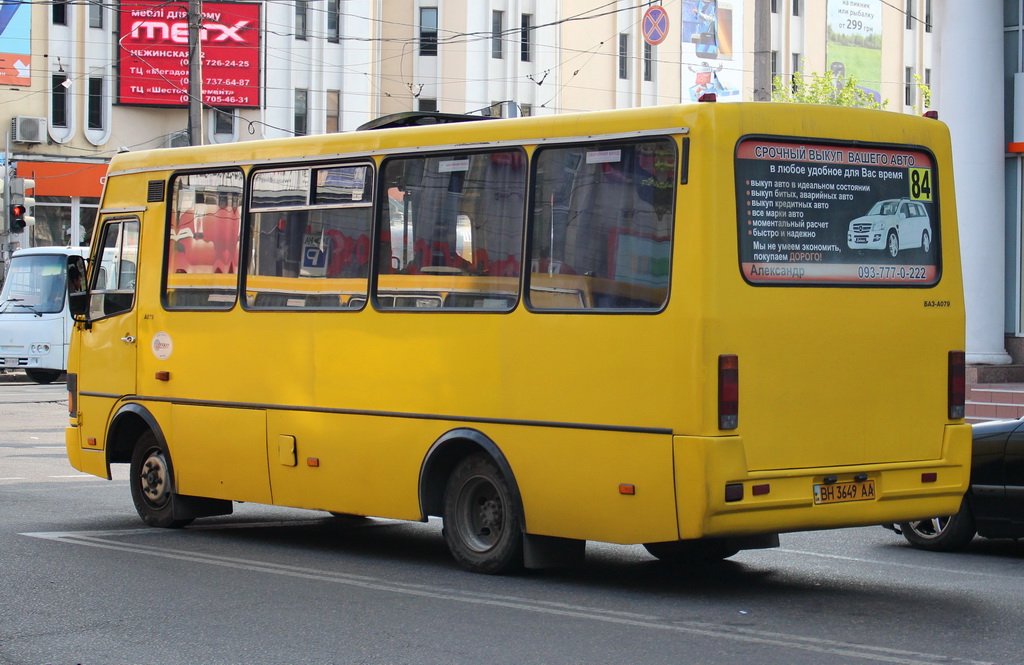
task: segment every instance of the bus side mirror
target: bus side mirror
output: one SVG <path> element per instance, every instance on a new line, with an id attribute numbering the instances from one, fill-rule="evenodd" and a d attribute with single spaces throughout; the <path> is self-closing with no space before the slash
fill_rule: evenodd
<path id="1" fill-rule="evenodd" d="M 68 256 L 67 277 L 69 310 L 72 316 L 77 319 L 84 319 L 87 315 L 89 308 L 89 295 L 86 285 L 86 262 L 81 256 Z"/>

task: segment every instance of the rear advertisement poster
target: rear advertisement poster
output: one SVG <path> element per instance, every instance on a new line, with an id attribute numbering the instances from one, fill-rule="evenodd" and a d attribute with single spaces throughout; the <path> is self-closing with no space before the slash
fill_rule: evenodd
<path id="1" fill-rule="evenodd" d="M 940 270 L 938 195 L 934 159 L 924 148 L 905 146 L 789 141 L 772 137 L 743 138 L 736 148 L 737 200 L 740 262 L 744 278 L 752 284 L 931 286 L 938 282 Z"/>

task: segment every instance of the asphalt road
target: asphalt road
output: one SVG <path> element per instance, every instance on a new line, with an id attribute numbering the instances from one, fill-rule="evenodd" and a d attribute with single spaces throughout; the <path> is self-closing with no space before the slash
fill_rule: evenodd
<path id="1" fill-rule="evenodd" d="M 64 385 L 0 383 L 0 665 L 434 663 L 794 664 L 898 663 L 910 665 L 994 663 L 1024 663 L 1024 544 L 976 539 L 965 554 L 931 554 L 914 550 L 882 527 L 783 535 L 780 549 L 745 552 L 719 565 L 681 571 L 654 561 L 642 548 L 589 544 L 587 565 L 576 570 L 536 572 L 511 577 L 489 577 L 464 573 L 450 560 L 436 521 L 425 524 L 375 520 L 353 525 L 321 513 L 238 504 L 233 516 L 201 520 L 183 531 L 144 528 L 132 506 L 124 468 L 117 467 L 113 482 L 80 474 L 70 467 L 63 451 Z"/>

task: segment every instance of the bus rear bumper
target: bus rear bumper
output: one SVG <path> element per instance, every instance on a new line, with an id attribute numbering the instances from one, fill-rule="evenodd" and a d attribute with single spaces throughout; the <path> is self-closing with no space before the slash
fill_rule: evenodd
<path id="1" fill-rule="evenodd" d="M 827 468 L 788 469 L 750 472 L 747 468 L 742 437 L 673 437 L 680 536 L 684 539 L 774 532 L 778 533 L 902 522 L 956 513 L 969 484 L 971 449 L 971 429 L 969 425 L 946 425 L 941 457 L 933 460 Z"/>

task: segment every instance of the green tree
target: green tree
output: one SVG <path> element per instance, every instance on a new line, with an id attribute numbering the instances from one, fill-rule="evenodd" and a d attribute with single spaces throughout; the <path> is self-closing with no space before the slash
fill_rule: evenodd
<path id="1" fill-rule="evenodd" d="M 793 76 L 792 84 L 777 76 L 773 79 L 772 100 L 778 102 L 820 104 L 867 108 L 879 110 L 885 110 L 889 100 L 876 101 L 873 95 L 857 85 L 857 79 L 851 75 L 838 79 L 829 71 L 823 74 L 813 73 L 807 75 L 800 73 Z"/>

